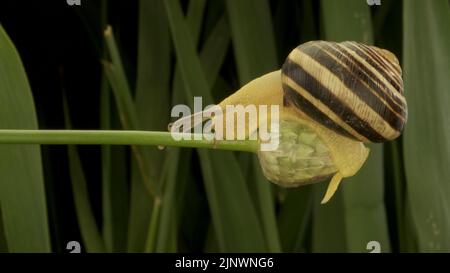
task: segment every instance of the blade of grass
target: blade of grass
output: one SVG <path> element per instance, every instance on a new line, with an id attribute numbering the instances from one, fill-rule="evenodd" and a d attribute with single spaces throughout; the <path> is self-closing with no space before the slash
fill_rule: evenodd
<path id="1" fill-rule="evenodd" d="M 313 203 L 312 188 L 310 185 L 305 187 L 297 188 L 288 191 L 286 199 L 281 206 L 278 218 L 279 228 L 279 233 L 282 249 L 285 252 L 295 252 L 304 251 L 305 242 L 307 234 L 307 227 L 312 216 L 312 212 L 311 208 Z"/>
<path id="2" fill-rule="evenodd" d="M 1 202 L 0 205 L 0 253 L 7 253 L 8 251 L 8 247 L 6 238 L 6 234 L 4 228 L 4 223 L 2 213 Z"/>
<path id="3" fill-rule="evenodd" d="M 162 201 L 161 217 L 158 229 L 159 231 L 156 240 L 155 251 L 162 253 L 173 253 L 178 251 L 179 239 L 179 223 L 181 223 L 182 214 L 185 204 L 185 200 L 184 196 L 189 175 L 189 171 L 190 167 L 188 163 L 191 155 L 191 151 L 173 148 L 169 148 L 166 160 L 164 164 L 164 177 L 161 178 L 165 181 L 164 188 L 164 195 Z M 190 218 L 190 221 L 195 221 L 195 218 Z M 196 197 L 190 196 L 192 198 Z"/>
<path id="4" fill-rule="evenodd" d="M 372 24 L 369 5 L 364 1 L 352 0 L 346 0 L 345 5 L 338 1 L 328 0 L 323 0 L 320 2 L 321 6 L 321 19 L 325 38 L 335 41 L 339 41 L 354 40 L 370 44 L 373 43 L 373 35 Z"/>
<path id="5" fill-rule="evenodd" d="M 139 0 L 138 60 L 137 67 L 136 92 L 134 101 L 139 121 L 140 130 L 166 130 L 168 122 L 170 93 L 169 89 L 170 67 L 170 34 L 166 17 L 164 13 L 164 7 L 162 1 L 153 1 Z M 132 164 L 132 179 L 131 183 L 132 191 L 129 224 L 128 250 L 135 252 L 143 250 L 144 246 L 142 238 L 148 235 L 151 218 L 156 219 L 152 212 L 152 205 L 149 194 L 145 190 L 139 171 L 139 163 L 134 160 Z M 162 163 L 166 153 L 154 147 L 140 148 L 145 153 L 156 179 L 160 178 Z M 152 224 L 156 226 L 157 222 Z"/>
<path id="6" fill-rule="evenodd" d="M 186 188 L 180 188 L 178 184 L 178 195 L 181 200 L 186 199 L 187 204 L 183 204 L 178 210 L 180 214 L 174 222 L 178 222 L 182 225 L 180 228 L 180 232 L 196 235 L 196 243 L 201 243 L 203 239 L 200 239 L 202 226 L 198 226 L 202 223 L 199 219 L 203 220 L 203 216 L 199 215 L 198 208 L 194 205 L 199 205 L 199 201 L 202 197 L 198 191 L 198 182 L 193 178 L 191 173 L 190 177 L 184 176 L 186 177 L 179 176 L 178 182 L 183 181 Z M 206 1 L 190 1 L 186 17 L 186 23 L 191 35 L 192 39 L 197 48 L 200 41 L 200 37 L 202 26 L 203 13 L 205 7 Z M 186 104 L 185 94 L 187 91 L 184 86 L 179 63 L 175 67 L 173 86 L 173 96 L 172 105 L 182 104 L 180 103 Z M 209 50 L 212 53 L 201 60 L 204 61 L 220 59 L 220 53 Z M 170 248 L 163 246 L 164 242 L 164 238 L 161 238 L 157 250 L 161 252 L 164 250 L 170 251 Z M 205 70 L 212 72 L 218 71 L 220 66 L 215 69 L 212 66 Z M 191 151 L 181 151 L 185 153 L 188 159 L 192 156 Z M 215 47 L 211 46 L 205 45 L 202 54 L 209 48 L 213 49 Z M 212 78 L 216 76 L 212 73 L 210 77 L 204 75 L 208 78 Z M 223 35 L 229 37 L 228 32 Z M 228 44 L 228 39 L 224 44 Z M 184 219 L 188 219 L 188 221 L 183 221 Z M 204 43 L 208 45 L 208 41 Z M 194 203 L 192 200 L 198 201 Z M 195 231 L 195 233 L 190 232 Z M 160 227 L 164 228 L 168 227 Z"/>
<path id="7" fill-rule="evenodd" d="M 317 240 L 322 241 L 321 234 L 329 232 L 333 225 L 327 225 L 327 218 L 336 217 L 340 221 L 339 225 L 344 227 L 344 234 L 334 233 L 335 235 L 345 237 L 346 251 L 353 252 L 366 252 L 367 243 L 374 240 L 380 242 L 382 252 L 390 252 L 390 243 L 388 234 L 386 214 L 384 205 L 383 186 L 382 146 L 370 145 L 371 150 L 369 158 L 360 171 L 353 177 L 345 180 L 340 191 L 335 197 L 336 201 L 324 206 L 316 207 L 315 216 L 326 222 L 316 221 L 313 230 L 316 235 Z M 364 1 L 352 0 L 346 1 L 344 5 L 337 1 L 321 0 L 321 8 L 325 39 L 336 41 L 353 40 L 371 44 L 373 40 L 371 17 L 369 7 Z M 322 246 L 321 251 L 327 251 L 326 241 L 321 242 L 314 242 Z M 337 244 L 336 249 L 341 248 Z M 319 195 L 324 193 L 320 191 Z M 320 187 L 316 189 L 324 189 Z"/>
<path id="8" fill-rule="evenodd" d="M 205 77 L 210 87 L 216 78 L 224 60 L 225 56 L 230 40 L 229 30 L 225 16 L 222 16 L 214 26 L 211 32 L 207 38 L 200 53 L 200 59 L 205 71 Z M 197 234 L 202 235 L 200 226 L 204 217 L 198 211 L 187 208 L 180 202 L 177 212 L 179 215 L 174 217 L 173 222 L 183 223 L 182 230 L 188 232 L 195 230 Z M 185 200 L 191 202 L 200 198 L 198 191 L 194 191 L 190 188 L 186 190 L 186 187 L 199 187 L 188 183 L 196 183 L 195 179 L 188 179 L 188 174 L 182 175 L 182 171 L 179 170 L 179 175 L 177 187 L 178 200 Z M 198 43 L 201 27 L 201 21 L 197 19 L 190 18 L 199 12 L 192 12 L 198 8 L 191 8 L 191 5 L 198 5 L 199 1 L 191 1 L 188 10 L 186 21 L 192 35 L 193 40 Z M 173 88 L 173 105 L 179 104 L 185 102 L 184 97 L 185 91 L 180 72 L 179 66 L 177 66 L 175 72 Z M 172 252 L 177 248 L 171 247 L 163 247 L 163 240 L 158 246 L 157 251 L 161 252 L 166 251 Z M 182 150 L 182 157 L 186 158 L 190 158 L 191 150 Z M 186 161 L 180 161 L 185 163 L 183 168 L 186 169 L 188 164 Z M 189 219 L 189 221 L 183 222 L 183 219 Z M 160 227 L 162 229 L 171 227 Z M 199 237 L 197 241 L 202 242 Z M 185 194 L 188 194 L 185 199 Z"/>
<path id="9" fill-rule="evenodd" d="M 105 244 L 105 249 L 109 252 L 113 252 L 114 236 L 113 213 L 114 215 L 112 196 L 112 181 L 111 156 L 111 146 L 102 146 L 101 149 L 102 173 L 102 205 L 103 227 L 102 231 Z M 110 92 L 106 76 L 103 73 L 100 92 L 100 128 L 103 130 L 111 129 L 111 122 Z"/>
<path id="10" fill-rule="evenodd" d="M 336 192 L 332 199 L 325 205 L 321 207 L 320 202 L 327 187 L 326 182 L 313 186 L 313 208 L 312 215 L 313 213 L 312 222 L 312 242 L 311 251 L 314 253 L 320 253 L 324 252 L 326 253 L 347 252 L 348 248 L 347 237 L 349 236 L 346 230 L 345 211 L 343 194 L 340 192 Z"/>
<path id="11" fill-rule="evenodd" d="M 259 228 L 255 210 L 250 201 L 249 194 L 244 184 L 242 175 L 235 159 L 231 153 L 210 153 L 206 151 L 199 150 L 204 180 L 213 219 L 214 226 L 221 251 L 259 251 L 264 250 L 262 232 Z M 190 101 L 194 92 L 201 95 L 206 103 L 211 103 L 212 99 L 209 91 L 209 87 L 196 52 L 192 38 L 184 21 L 179 3 L 173 0 L 164 2 L 167 12 L 183 80 L 186 88 L 186 100 Z"/>
<path id="12" fill-rule="evenodd" d="M 128 191 L 126 168 L 126 158 L 125 147 L 102 146 L 101 154 L 102 160 L 102 200 L 103 222 L 103 235 L 106 250 L 110 252 L 124 252 L 126 248 L 128 209 Z M 110 92 L 106 77 L 103 78 L 101 92 L 100 119 L 100 125 L 102 130 L 109 130 L 114 127 L 117 122 L 117 115 L 112 115 L 111 108 Z M 142 191 L 146 193 L 145 187 Z"/>
<path id="13" fill-rule="evenodd" d="M 79 154 L 75 146 L 69 144 L 68 149 L 69 166 L 71 181 L 73 196 L 77 218 L 84 246 L 87 252 L 105 252 L 105 245 L 95 219 L 92 209 L 91 203 L 89 199 L 89 195 L 86 178 L 83 169 Z M 71 125 L 69 110 L 66 98 L 64 97 L 63 105 L 64 111 L 64 116 L 66 127 L 70 129 Z"/>
<path id="14" fill-rule="evenodd" d="M 190 34 L 195 45 L 198 45 L 200 40 L 200 33 L 201 35 L 203 17 L 206 4 L 206 0 L 199 0 L 197 1 L 190 1 L 189 4 L 186 17 L 186 23 L 190 32 Z"/>
<path id="15" fill-rule="evenodd" d="M 193 223 L 195 225 L 201 225 L 200 221 L 195 221 L 198 219 L 190 214 L 185 212 L 190 211 L 186 206 L 188 201 L 190 202 L 198 197 L 197 195 L 187 193 L 188 187 L 192 187 L 192 184 L 196 182 L 191 171 L 191 165 L 192 149 L 180 149 L 179 162 L 177 172 L 175 192 L 175 208 L 172 212 L 171 221 L 169 225 L 172 229 L 173 236 L 169 238 L 166 243 L 161 237 L 161 242 L 158 242 L 156 250 L 158 252 L 183 252 L 181 245 L 183 241 L 182 228 L 187 227 L 182 223 L 183 217 L 187 217 L 189 223 Z M 205 218 L 203 214 L 199 213 L 199 217 Z M 202 236 L 201 230 L 197 229 Z"/>
<path id="16" fill-rule="evenodd" d="M 138 128 L 138 116 L 134 104 L 132 97 L 132 93 L 127 80 L 125 72 L 119 52 L 113 34 L 112 29 L 109 25 L 106 29 L 104 34 L 107 47 L 112 60 L 112 63 L 106 68 L 108 80 L 111 76 L 115 78 L 109 81 L 115 83 L 112 87 L 115 96 L 117 97 L 118 107 L 122 109 L 120 112 L 122 113 L 121 119 L 124 125 L 125 129 Z"/>
<path id="17" fill-rule="evenodd" d="M 169 26 L 164 11 L 164 7 L 162 1 L 155 1 L 141 0 L 139 3 L 139 30 L 137 84 L 135 100 L 136 109 L 138 114 L 140 129 L 149 130 L 166 130 L 169 121 L 170 111 L 169 103 L 170 99 L 169 85 L 171 68 L 170 65 L 171 61 L 170 38 Z M 155 148 L 146 151 L 149 155 L 150 162 L 155 170 L 160 170 L 164 160 L 165 153 Z M 157 173 L 158 178 L 161 173 Z"/>
<path id="18" fill-rule="evenodd" d="M 212 32 L 206 40 L 200 54 L 200 59 L 207 72 L 205 76 L 207 80 L 210 84 L 216 77 L 224 59 L 229 43 L 229 33 L 225 17 L 222 16 L 213 28 Z M 167 204 L 167 198 L 174 199 L 173 194 L 178 196 L 174 198 L 182 199 L 185 190 L 180 183 L 186 184 L 186 175 L 179 175 L 177 182 L 177 187 L 168 187 L 163 194 L 168 196 L 163 203 L 166 204 L 161 213 L 161 222 L 160 229 L 162 233 L 158 239 L 156 251 L 161 252 L 173 252 L 177 249 L 174 245 L 175 238 L 177 237 L 175 233 L 171 235 L 172 241 L 168 237 L 165 231 L 170 230 L 176 232 L 170 225 L 176 226 L 177 222 L 181 222 L 181 218 L 175 215 L 180 212 L 179 208 L 177 212 L 173 209 L 166 208 Z M 201 20 L 192 18 L 199 15 L 198 6 L 201 1 L 192 1 L 188 9 L 188 13 L 186 17 L 186 21 L 194 39 L 199 39 Z M 175 72 L 174 91 L 173 105 L 183 102 L 184 89 L 178 65 Z M 185 158 L 189 158 L 191 151 L 180 151 L 184 154 L 179 157 Z M 170 217 L 170 221 L 162 219 Z M 180 161 L 186 164 L 186 161 Z M 171 214 L 170 216 L 165 214 Z"/>
<path id="19" fill-rule="evenodd" d="M 231 29 L 232 41 L 236 58 L 237 67 L 239 78 L 241 85 L 246 83 L 258 76 L 260 76 L 268 72 L 278 69 L 274 36 L 269 4 L 268 1 L 251 0 L 247 1 L 226 1 L 227 7 L 227 12 Z"/>
<path id="20" fill-rule="evenodd" d="M 175 216 L 176 214 L 176 197 L 177 177 L 177 173 L 176 171 L 178 168 L 180 156 L 180 150 L 176 148 L 173 148 L 168 151 L 166 161 L 164 164 L 164 176 L 161 180 L 165 181 L 164 190 L 164 194 L 162 200 L 162 205 L 161 218 L 159 224 L 159 229 L 158 236 L 155 247 L 156 251 L 163 252 L 168 249 L 172 238 L 177 236 L 173 234 L 174 230 L 176 233 L 177 228 L 174 229 L 170 226 L 176 226 Z"/>
<path id="21" fill-rule="evenodd" d="M 391 252 L 390 240 L 387 227 L 387 220 L 384 201 L 383 167 L 382 160 L 382 147 L 376 147 L 372 144 L 371 149 L 370 156 L 359 173 L 346 181 L 348 186 L 343 188 L 343 196 L 345 208 L 345 216 L 348 247 L 348 252 L 367 252 L 366 246 L 369 241 L 378 241 L 381 245 L 381 252 Z"/>
<path id="22" fill-rule="evenodd" d="M 450 186 L 449 182 L 450 172 L 448 165 L 450 161 L 450 111 L 448 105 L 450 98 L 449 90 L 450 82 L 450 34 L 448 30 L 450 23 L 450 11 L 449 2 L 444 0 L 437 1 L 403 1 L 404 34 L 403 39 L 403 61 L 405 90 L 409 111 L 408 122 L 404 136 L 404 154 L 407 182 L 408 200 L 414 225 L 417 229 L 419 251 L 428 252 L 450 252 Z"/>
<path id="23" fill-rule="evenodd" d="M 249 1 L 226 1 L 228 17 L 230 22 L 232 39 L 239 78 L 242 86 L 251 80 L 268 72 L 278 69 L 273 28 L 271 20 L 270 8 L 268 1 L 251 0 Z M 263 175 L 257 158 L 253 155 L 251 162 L 253 173 L 252 175 L 256 190 L 255 197 L 256 201 L 256 206 L 262 226 L 268 250 L 272 252 L 278 252 L 281 250 L 275 218 L 274 203 L 271 193 L 270 184 Z"/>
<path id="24" fill-rule="evenodd" d="M 387 206 L 387 211 L 392 207 L 393 212 L 391 212 L 395 218 L 391 220 L 391 224 L 392 238 L 397 240 L 393 242 L 393 246 L 395 242 L 396 247 L 395 251 L 402 252 L 407 252 L 411 253 L 418 252 L 416 228 L 415 224 L 412 219 L 412 214 L 411 207 L 408 201 L 408 197 L 406 177 L 404 162 L 403 142 L 400 140 L 385 145 L 386 160 L 385 164 L 386 168 L 386 178 L 387 194 L 386 199 L 392 194 L 393 203 L 391 207 Z"/>
<path id="25" fill-rule="evenodd" d="M 264 234 L 266 240 L 267 248 L 270 252 L 281 252 L 281 247 L 278 229 L 275 212 L 275 205 L 270 182 L 265 178 L 260 168 L 260 164 L 258 160 L 254 154 L 251 162 L 252 166 L 253 178 L 256 187 L 256 198 L 257 200 L 256 207 L 262 226 Z"/>
<path id="26" fill-rule="evenodd" d="M 134 165 L 132 169 L 130 196 L 130 207 L 128 225 L 127 252 L 143 252 L 145 248 L 145 242 L 143 238 L 146 238 L 149 228 L 152 213 L 151 213 L 153 206 L 152 200 L 150 195 L 141 181 L 141 177 L 138 170 L 138 167 Z"/>
<path id="27" fill-rule="evenodd" d="M 127 250 L 130 252 L 139 252 L 144 250 L 144 244 L 142 238 L 147 237 L 149 217 L 151 217 L 150 211 L 154 209 L 149 206 L 152 196 L 156 198 L 153 202 L 159 204 L 160 192 L 159 185 L 156 184 L 157 178 L 156 171 L 149 168 L 151 165 L 149 161 L 148 153 L 144 152 L 142 148 L 133 145 L 131 148 L 136 164 L 132 164 L 131 200 L 128 230 Z M 121 122 L 123 127 L 128 128 L 137 128 L 139 123 L 137 116 L 137 112 L 132 97 L 131 92 L 128 86 L 125 74 L 116 71 L 113 64 L 104 63 L 105 72 L 113 91 Z M 112 34 L 112 30 L 108 27 L 105 33 L 105 37 L 112 58 L 116 65 L 121 66 L 119 53 Z M 147 195 L 143 194 L 144 190 L 147 191 Z M 158 220 L 157 216 L 152 219 Z M 134 168 L 139 169 L 138 173 Z M 155 216 L 159 213 L 155 211 Z M 159 207 L 154 208 L 158 211 Z M 118 71 L 123 71 L 123 68 Z M 141 198 L 135 196 L 142 196 Z"/>
<path id="28" fill-rule="evenodd" d="M 157 129 L 165 128 L 168 123 L 168 119 L 161 119 L 161 116 L 169 117 L 169 106 L 164 102 L 169 100 L 168 83 L 170 73 L 169 69 L 170 59 L 170 54 L 169 46 L 170 44 L 167 20 L 164 12 L 161 13 L 163 6 L 161 0 L 154 3 L 147 1 L 142 1 L 140 10 L 141 12 L 140 53 L 140 60 L 149 60 L 141 63 L 138 72 L 153 75 L 149 77 L 148 75 L 138 76 L 138 88 L 136 98 L 137 106 L 141 116 L 146 117 L 154 117 L 140 124 L 148 124 Z M 158 247 L 159 251 L 170 246 L 163 244 L 169 244 L 175 241 L 177 229 L 170 226 L 169 225 L 174 218 L 174 212 L 170 209 L 164 209 L 160 218 L 164 221 L 160 229 L 163 239 L 158 241 Z M 202 17 L 205 4 L 204 0 L 190 2 L 188 9 L 187 20 L 195 31 L 197 36 L 199 36 Z M 148 251 L 153 251 L 156 232 L 157 223 L 151 222 L 148 241 L 146 246 Z M 152 161 L 156 169 L 160 169 L 162 161 L 160 150 L 149 155 L 154 156 Z M 173 198 L 175 187 L 170 187 L 171 192 L 165 192 L 164 196 Z M 166 169 L 167 172 L 172 173 L 177 171 L 174 169 Z M 149 92 L 143 88 L 139 88 L 146 85 L 145 89 L 154 89 Z M 175 156 L 177 161 L 179 156 L 177 152 Z M 166 234 L 168 230 L 172 231 L 170 235 Z M 159 207 L 161 205 L 159 202 L 155 204 Z M 138 94 L 143 94 L 140 99 Z M 154 216 L 153 220 L 159 219 Z M 145 54 L 150 54 L 147 58 Z M 167 238 L 169 235 L 171 239 Z M 145 113 L 151 111 L 151 113 Z"/>
<path id="29" fill-rule="evenodd" d="M 129 87 L 125 72 L 123 68 L 118 48 L 115 42 L 111 26 L 108 26 L 104 33 L 106 44 L 113 63 L 104 62 L 104 70 L 112 88 L 122 124 L 125 129 L 135 129 L 139 128 L 139 122 L 131 91 Z M 157 180 L 155 172 L 149 169 L 149 160 L 146 154 L 139 148 L 132 146 L 133 155 L 138 163 L 140 172 L 145 185 L 150 194 L 154 196 L 160 196 L 160 190 L 155 181 Z"/>
<path id="30" fill-rule="evenodd" d="M 121 59 L 110 28 L 105 31 L 105 37 L 112 60 L 117 69 L 114 79 L 109 77 L 115 91 L 115 95 L 124 126 L 129 126 L 126 121 L 133 121 L 130 123 L 132 128 L 140 127 L 140 123 L 137 119 L 137 114 L 124 71 L 121 64 Z M 133 153 L 135 157 L 137 165 L 144 183 L 151 194 L 156 195 L 156 198 L 153 202 L 158 205 L 152 208 L 152 214 L 154 214 L 150 220 L 157 221 L 160 207 L 160 200 L 158 200 L 161 195 L 159 186 L 156 182 L 158 178 L 157 170 L 148 168 L 151 166 L 151 159 L 148 153 L 141 148 L 136 147 L 132 147 Z M 136 206 L 144 211 L 134 213 L 134 209 L 130 217 L 129 242 L 128 241 L 129 251 L 139 251 L 142 249 L 134 247 L 142 242 L 140 234 L 151 232 L 145 236 L 151 241 L 153 236 L 154 227 L 158 226 L 156 222 L 150 222 L 150 227 L 147 228 L 146 222 L 146 217 L 150 216 L 148 205 L 149 203 L 144 201 L 149 198 L 143 197 L 138 200 L 142 206 Z M 139 185 L 135 180 L 137 176 L 133 176 L 132 187 L 132 195 L 139 194 L 140 190 L 135 190 Z M 115 71 L 106 69 L 108 75 L 113 76 Z M 132 198 L 132 209 L 136 203 L 136 198 Z M 137 221 L 138 225 L 134 225 L 136 218 L 140 218 Z M 132 228 L 137 227 L 137 232 Z M 133 217 L 138 213 L 138 217 Z"/>
<path id="31" fill-rule="evenodd" d="M 212 224 L 207 227 L 205 243 L 204 248 L 204 252 L 209 253 L 215 253 L 220 252 L 215 233 L 215 230 Z"/>
<path id="32" fill-rule="evenodd" d="M 157 231 L 161 208 L 161 199 L 159 198 L 155 198 L 153 204 L 151 214 L 151 218 L 149 222 L 149 229 L 145 240 L 144 251 L 145 253 L 149 253 L 154 252 L 156 236 L 157 236 Z"/>
<path id="33" fill-rule="evenodd" d="M 413 250 L 406 246 L 415 241 L 415 238 L 410 234 L 412 230 L 412 226 L 411 222 L 407 222 L 406 213 L 406 182 L 402 146 L 402 137 L 392 142 L 384 144 L 385 189 L 385 199 L 388 222 L 392 248 L 392 252 L 405 252 Z M 402 41 L 402 37 L 398 35 L 403 30 L 402 21 L 402 16 L 398 16 L 402 11 L 402 1 L 390 1 L 384 1 L 383 5 L 375 9 L 373 20 L 375 40 L 377 45 L 382 48 L 387 48 L 397 56 L 401 63 Z"/>
<path id="34" fill-rule="evenodd" d="M 180 190 L 179 195 L 177 211 L 177 222 L 179 225 L 178 252 L 186 252 L 190 251 L 195 252 L 203 252 L 208 225 L 212 225 L 211 220 L 208 203 L 201 178 L 197 171 L 199 169 L 198 165 L 197 154 L 193 150 L 188 150 L 188 154 L 186 157 L 189 163 L 181 164 L 184 172 L 184 177 L 182 172 L 179 172 L 179 177 L 178 181 L 184 182 L 184 188 L 177 187 Z"/>
<path id="35" fill-rule="evenodd" d="M 46 203 L 45 190 L 42 169 L 40 147 L 36 145 L 23 146 L 11 145 L 2 145 L 0 150 L 0 204 L 2 211 L 3 232 L 10 252 L 50 252 L 51 250 Z M 32 94 L 29 86 L 27 77 L 20 58 L 12 42 L 0 23 L 0 128 L 38 129 L 38 127 Z"/>
<path id="36" fill-rule="evenodd" d="M 125 147 L 121 147 L 101 146 L 102 173 L 102 211 L 103 221 L 102 232 L 106 251 L 111 252 L 124 252 L 126 248 L 128 209 L 128 187 L 126 179 Z M 117 122 L 117 115 L 112 115 L 111 108 L 111 92 L 106 75 L 103 71 L 100 92 L 100 126 L 102 130 L 109 130 L 113 128 Z M 100 27 L 98 31 L 99 40 L 102 41 L 101 36 L 101 30 L 107 26 L 108 18 L 108 4 L 107 0 L 100 1 Z M 107 58 L 107 51 L 103 41 L 103 47 L 102 58 Z"/>

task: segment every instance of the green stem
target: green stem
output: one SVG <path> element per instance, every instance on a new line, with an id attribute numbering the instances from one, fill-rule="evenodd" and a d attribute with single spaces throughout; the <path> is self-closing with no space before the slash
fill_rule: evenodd
<path id="1" fill-rule="evenodd" d="M 158 223 L 159 221 L 159 217 L 161 205 L 161 199 L 158 197 L 154 199 L 154 201 L 150 223 L 150 225 L 147 239 L 146 240 L 145 249 L 144 253 L 150 253 L 154 252 L 157 232 Z"/>
<path id="2" fill-rule="evenodd" d="M 204 148 L 252 152 L 256 152 L 259 146 L 258 141 L 248 140 L 207 140 L 200 134 L 176 133 L 151 131 L 95 130 L 0 130 L 0 144 L 37 144 L 60 145 L 151 145 L 180 147 L 199 148 Z M 173 137 L 184 137 L 180 140 L 177 140 Z"/>

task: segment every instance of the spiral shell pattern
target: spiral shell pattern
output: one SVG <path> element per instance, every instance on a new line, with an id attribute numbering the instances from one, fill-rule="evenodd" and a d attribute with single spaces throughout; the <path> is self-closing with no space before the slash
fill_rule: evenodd
<path id="1" fill-rule="evenodd" d="M 299 111 L 313 120 L 331 130 L 344 136 L 363 142 L 383 142 L 395 139 L 400 135 L 407 120 L 407 106 L 403 91 L 402 71 L 397 58 L 389 51 L 355 42 L 338 42 L 314 41 L 300 45 L 291 52 L 282 67 L 282 80 L 285 106 L 293 106 Z"/>

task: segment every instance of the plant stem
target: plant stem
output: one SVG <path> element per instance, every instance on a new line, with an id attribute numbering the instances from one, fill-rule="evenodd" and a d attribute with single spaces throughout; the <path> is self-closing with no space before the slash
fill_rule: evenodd
<path id="1" fill-rule="evenodd" d="M 256 152 L 259 147 L 258 141 L 254 140 L 209 140 L 204 138 L 204 135 L 199 134 L 177 133 L 150 131 L 96 130 L 0 130 L 0 144 L 36 144 L 59 145 L 151 145 L 180 147 L 199 148 L 204 148 L 252 152 Z M 177 140 L 173 137 L 184 137 L 180 140 Z"/>
<path id="2" fill-rule="evenodd" d="M 150 253 L 154 252 L 157 233 L 157 229 L 159 220 L 159 216 L 161 207 L 161 199 L 158 197 L 154 199 L 154 201 L 150 223 L 148 235 L 145 246 L 145 253 Z"/>

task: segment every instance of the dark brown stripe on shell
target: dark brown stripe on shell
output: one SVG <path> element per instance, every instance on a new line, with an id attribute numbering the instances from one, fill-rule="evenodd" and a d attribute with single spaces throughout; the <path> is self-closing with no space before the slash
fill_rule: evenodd
<path id="1" fill-rule="evenodd" d="M 398 82 L 386 72 L 386 69 L 385 69 L 376 63 L 373 59 L 368 56 L 366 52 L 356 47 L 350 43 L 345 42 L 341 44 L 353 51 L 371 65 L 376 70 L 393 86 L 395 90 L 401 94 L 402 92 L 402 88 Z"/>
<path id="2" fill-rule="evenodd" d="M 383 142 L 387 140 L 374 129 L 369 123 L 357 116 L 352 109 L 332 93 L 329 89 L 324 86 L 316 79 L 302 68 L 302 67 L 288 58 L 283 65 L 282 72 L 285 77 L 289 77 L 293 81 L 301 87 L 312 96 L 323 103 L 332 111 L 344 122 L 354 129 L 359 134 L 365 137 L 372 142 Z M 320 122 L 319 117 L 311 117 L 319 122 Z M 292 96 L 294 104 L 296 97 Z M 358 138 L 355 135 L 354 138 Z"/>
<path id="3" fill-rule="evenodd" d="M 353 75 L 360 80 L 360 81 L 368 85 L 364 87 L 374 92 L 386 102 L 399 116 L 404 117 L 406 113 L 400 100 L 398 100 L 396 104 L 393 99 L 393 95 L 389 91 L 385 85 L 377 84 L 374 79 L 375 75 L 371 76 L 370 77 L 371 71 L 368 72 L 365 66 L 359 62 L 355 63 L 347 56 L 342 53 L 338 51 L 327 43 L 321 43 L 320 46 L 322 46 L 325 52 L 333 56 L 339 60 L 347 66 L 347 68 L 353 72 Z"/>
<path id="4" fill-rule="evenodd" d="M 359 77 L 354 74 L 351 70 L 353 68 L 344 66 L 331 57 L 326 52 L 319 48 L 314 46 L 314 47 L 301 48 L 303 52 L 319 63 L 331 73 L 335 75 L 347 88 L 349 90 L 358 97 L 390 125 L 393 129 L 398 131 L 402 129 L 403 127 L 401 119 L 390 109 L 386 105 L 380 98 L 374 95 L 371 90 L 361 82 Z"/>
<path id="5" fill-rule="evenodd" d="M 289 86 L 287 84 L 283 84 L 284 99 L 297 108 L 297 109 L 305 114 L 312 119 L 329 129 L 338 133 L 342 135 L 353 139 L 358 140 L 357 138 L 348 132 L 338 124 L 331 119 L 324 113 L 322 112 L 315 106 L 309 101 Z"/>
<path id="6" fill-rule="evenodd" d="M 364 45 L 356 42 L 346 42 L 346 45 L 350 44 L 354 46 L 360 50 L 366 55 L 371 58 L 380 66 L 386 70 L 390 70 L 395 69 L 390 62 L 382 53 L 369 46 Z M 398 77 L 394 77 L 397 81 L 398 84 Z M 397 69 L 396 71 L 393 72 L 397 72 Z M 391 75 L 394 76 L 396 75 Z"/>
<path id="7" fill-rule="evenodd" d="M 394 65 L 391 60 L 390 60 L 385 56 L 372 47 L 368 46 L 364 44 L 358 43 L 355 42 L 356 45 L 360 47 L 365 49 L 368 54 L 375 59 L 381 64 L 392 67 L 395 71 L 395 75 L 397 79 L 401 79 L 401 71 L 399 67 L 399 64 Z"/>
<path id="8" fill-rule="evenodd" d="M 388 88 L 385 83 L 380 80 L 371 70 L 371 69 L 367 67 L 352 55 L 349 53 L 337 43 L 334 43 L 335 47 L 338 49 L 340 54 L 341 54 L 350 60 L 361 69 L 369 76 L 372 81 L 368 82 L 371 88 L 375 90 L 380 90 L 384 93 L 394 101 L 395 101 L 397 105 L 406 111 L 404 102 L 394 95 L 393 91 Z M 381 89 L 375 87 L 381 86 Z"/>
<path id="9" fill-rule="evenodd" d="M 393 65 L 390 60 L 387 59 L 384 55 L 372 48 L 368 46 L 354 42 L 353 44 L 362 50 L 365 54 L 373 59 L 380 65 L 384 68 L 384 71 L 389 74 L 399 87 L 400 88 L 397 92 L 403 93 L 403 85 L 400 72 L 397 70 L 397 66 Z"/>

